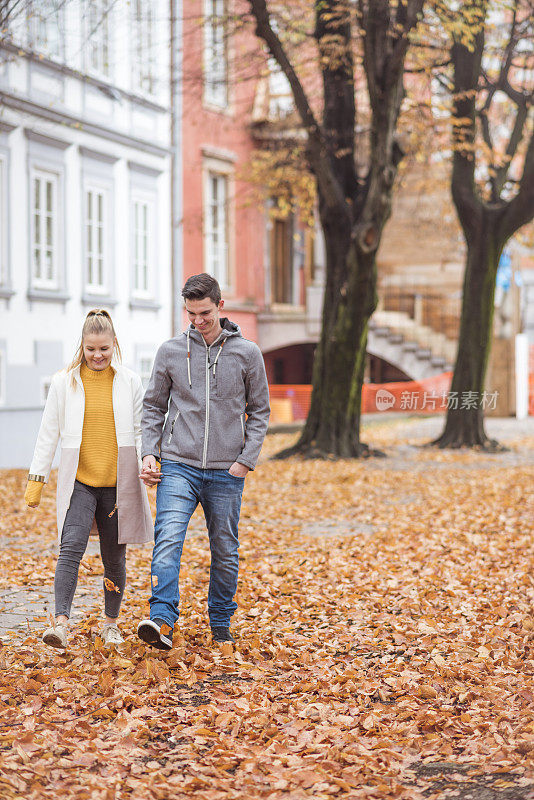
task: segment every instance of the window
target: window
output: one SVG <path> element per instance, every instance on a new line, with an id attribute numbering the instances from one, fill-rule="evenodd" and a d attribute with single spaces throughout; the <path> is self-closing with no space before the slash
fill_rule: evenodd
<path id="1" fill-rule="evenodd" d="M 133 56 L 133 84 L 135 89 L 150 94 L 155 93 L 156 83 L 156 56 L 154 44 L 154 6 L 150 0 L 132 0 L 133 27 L 134 31 L 133 42 L 134 51 Z"/>
<path id="2" fill-rule="evenodd" d="M 133 249 L 134 271 L 134 294 L 139 297 L 148 297 L 152 296 L 151 285 L 151 278 L 153 271 L 153 203 L 142 199 L 135 199 L 133 205 Z"/>
<path id="3" fill-rule="evenodd" d="M 51 56 L 60 57 L 62 53 L 62 20 L 64 0 L 33 0 L 28 7 L 28 31 L 30 47 Z"/>
<path id="4" fill-rule="evenodd" d="M 153 357 L 149 355 L 142 354 L 138 359 L 138 370 L 144 389 L 148 386 L 152 370 L 153 364 Z"/>
<path id="5" fill-rule="evenodd" d="M 292 217 L 273 219 L 271 234 L 271 274 L 272 302 L 289 304 L 293 303 L 293 226 Z"/>
<path id="6" fill-rule="evenodd" d="M 110 21 L 109 17 L 111 10 L 109 0 L 88 0 L 85 4 L 85 11 L 87 31 L 87 57 L 89 70 L 106 77 L 110 77 Z"/>
<path id="7" fill-rule="evenodd" d="M 207 193 L 205 211 L 205 271 L 214 276 L 222 287 L 227 288 L 229 284 L 228 253 L 228 175 L 214 173 L 210 171 L 207 176 Z"/>
<path id="8" fill-rule="evenodd" d="M 227 53 L 227 27 L 225 21 L 225 0 L 205 0 L 204 41 L 205 100 L 209 104 L 222 108 L 226 108 L 228 104 L 228 76 Z"/>
<path id="9" fill-rule="evenodd" d="M 281 68 L 274 58 L 270 58 L 268 63 L 269 69 L 269 120 L 280 120 L 286 118 L 294 111 L 294 107 L 292 91 L 289 83 Z"/>
<path id="10" fill-rule="evenodd" d="M 106 196 L 103 190 L 95 188 L 89 188 L 86 192 L 86 212 L 85 231 L 86 253 L 86 268 L 87 292 L 92 293 L 107 293 L 106 254 Z"/>
<path id="11" fill-rule="evenodd" d="M 160 172 L 140 163 L 129 161 L 130 201 L 129 252 L 128 259 L 130 267 L 130 308 L 158 308 L 158 241 L 156 232 L 160 223 L 158 219 L 158 203 L 159 193 L 158 180 L 161 174 Z"/>
<path id="12" fill-rule="evenodd" d="M 42 171 L 35 170 L 32 175 L 31 181 L 32 201 L 32 223 L 31 227 L 32 245 L 32 274 L 34 287 L 48 289 L 58 289 L 58 175 Z"/>

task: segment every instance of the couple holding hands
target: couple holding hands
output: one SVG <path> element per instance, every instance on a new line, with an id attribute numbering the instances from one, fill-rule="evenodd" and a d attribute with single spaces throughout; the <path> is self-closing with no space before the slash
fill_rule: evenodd
<path id="1" fill-rule="evenodd" d="M 171 649 L 174 625 L 179 616 L 179 569 L 188 523 L 199 502 L 204 510 L 211 552 L 208 610 L 213 641 L 233 641 L 229 622 L 237 606 L 234 600 L 238 575 L 238 526 L 244 481 L 249 470 L 254 469 L 269 422 L 269 394 L 263 358 L 257 345 L 243 338 L 238 326 L 220 315 L 224 306 L 218 281 L 205 273 L 188 278 L 182 292 L 190 324 L 185 332 L 165 342 L 157 352 L 150 381 L 144 397 L 140 377 L 120 364 L 121 354 L 111 316 L 104 310 L 90 310 L 84 322 L 79 348 L 70 366 L 54 375 L 45 406 L 24 497 L 30 507 L 39 506 L 43 484 L 47 483 L 58 441 L 61 448 L 57 487 L 57 518 L 60 549 L 55 574 L 55 621 L 43 634 L 44 643 L 65 649 L 68 642 L 68 623 L 80 565 L 91 531 L 98 532 L 104 571 L 104 621 L 101 637 L 108 647 L 123 642 L 117 622 L 126 583 L 126 544 L 154 541 L 151 570 L 150 617 L 138 624 L 138 636 L 146 643 L 162 650 Z M 145 486 L 157 485 L 157 509 L 154 528 Z"/>

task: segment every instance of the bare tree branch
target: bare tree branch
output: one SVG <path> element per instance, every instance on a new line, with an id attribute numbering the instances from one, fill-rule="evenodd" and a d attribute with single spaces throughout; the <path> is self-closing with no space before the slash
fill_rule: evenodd
<path id="1" fill-rule="evenodd" d="M 266 44 L 270 52 L 281 68 L 291 87 L 296 107 L 308 136 L 308 151 L 310 162 L 320 186 L 325 202 L 333 209 L 345 208 L 348 215 L 345 200 L 326 157 L 328 150 L 323 130 L 315 118 L 306 94 L 294 68 L 290 61 L 279 37 L 272 27 L 269 13 L 265 0 L 249 0 L 249 5 L 256 23 L 256 33 Z"/>
<path id="2" fill-rule="evenodd" d="M 466 238 L 470 238 L 481 210 L 481 204 L 476 192 L 475 183 L 475 138 L 476 98 L 485 40 L 484 29 L 482 25 L 475 36 L 472 50 L 456 40 L 451 49 L 454 72 L 453 112 L 455 120 L 453 131 L 454 148 L 452 177 L 451 184 L 453 199 L 458 210 Z"/>
<path id="3" fill-rule="evenodd" d="M 534 213 L 534 133 L 532 133 L 530 139 L 526 155 L 518 192 L 515 196 L 508 204 L 502 219 L 502 234 L 506 240 L 516 232 L 522 226 L 532 220 Z"/>
<path id="4" fill-rule="evenodd" d="M 515 121 L 507 146 L 505 154 L 505 161 L 502 166 L 496 168 L 495 183 L 495 199 L 500 198 L 501 193 L 507 180 L 510 165 L 524 136 L 525 125 L 528 117 L 528 106 L 525 101 L 518 107 Z"/>
<path id="5" fill-rule="evenodd" d="M 334 171 L 343 188 L 344 195 L 353 199 L 359 190 L 359 186 L 354 157 L 356 108 L 355 104 L 354 71 L 350 9 L 347 0 L 315 0 L 316 16 L 315 36 L 320 53 L 324 103 L 323 127 L 328 138 Z"/>

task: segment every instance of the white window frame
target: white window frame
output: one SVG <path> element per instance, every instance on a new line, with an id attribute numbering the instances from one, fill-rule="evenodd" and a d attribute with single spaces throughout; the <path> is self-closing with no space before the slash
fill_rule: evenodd
<path id="1" fill-rule="evenodd" d="M 204 0 L 204 101 L 206 105 L 221 109 L 229 108 L 229 66 L 226 15 L 226 0 Z"/>
<path id="2" fill-rule="evenodd" d="M 268 116 L 270 120 L 281 120 L 286 118 L 292 114 L 295 109 L 292 91 L 288 80 L 278 63 L 273 57 L 269 57 L 268 64 L 269 75 L 268 79 L 269 85 L 269 107 Z"/>
<path id="3" fill-rule="evenodd" d="M 230 177 L 227 171 L 219 170 L 210 163 L 205 171 L 204 192 L 204 271 L 216 278 L 222 289 L 227 290 L 230 285 L 230 199 L 231 184 Z M 224 195 L 220 203 L 214 195 L 214 186 L 224 187 Z"/>
<path id="4" fill-rule="evenodd" d="M 59 216 L 60 175 L 55 172 L 34 167 L 30 170 L 31 246 L 31 284 L 35 289 L 59 290 L 59 262 L 60 250 L 58 216 Z M 53 187 L 51 232 L 52 244 L 51 248 L 44 247 L 47 234 L 47 226 L 41 217 L 37 229 L 36 222 L 37 210 L 35 202 L 35 184 L 36 180 L 49 184 Z M 50 277 L 43 277 L 42 260 L 43 262 L 43 252 L 50 250 L 52 257 L 52 273 Z M 36 270 L 37 263 L 35 258 L 37 249 L 40 251 L 40 275 L 37 275 Z M 40 205 L 46 192 L 39 190 Z M 39 241 L 37 241 L 37 231 L 39 235 Z"/>
<path id="5" fill-rule="evenodd" d="M 131 0 L 131 8 L 133 35 L 132 68 L 132 87 L 134 91 L 151 96 L 157 94 L 157 54 L 155 46 L 156 24 L 155 3 L 151 0 Z"/>
<path id="6" fill-rule="evenodd" d="M 109 196 L 107 188 L 91 182 L 86 182 L 84 188 L 84 219 L 83 224 L 84 246 L 85 276 L 85 290 L 86 294 L 108 296 L 110 292 L 109 279 Z M 101 282 L 94 282 L 92 279 L 95 267 L 94 258 L 101 259 Z M 95 199 L 102 197 L 102 217 L 100 221 L 95 219 L 93 213 L 95 205 Z M 99 240 L 98 233 L 101 229 L 101 250 L 99 250 Z M 91 219 L 89 215 L 89 196 L 91 196 Z M 92 265 L 88 262 L 93 259 Z"/>
<path id="7" fill-rule="evenodd" d="M 146 390 L 152 371 L 155 357 L 154 350 L 146 351 L 143 350 L 137 353 L 137 371 L 142 381 L 143 386 Z M 143 362 L 149 362 L 150 364 L 148 371 L 143 371 Z"/>
<path id="8" fill-rule="evenodd" d="M 113 4 L 108 0 L 86 0 L 81 6 L 84 17 L 84 26 L 86 33 L 85 57 L 87 71 L 108 81 L 112 77 L 111 58 L 112 44 L 111 37 L 113 29 L 111 17 Z"/>
<path id="9" fill-rule="evenodd" d="M 28 23 L 28 43 L 31 49 L 44 53 L 53 58 L 59 59 L 63 57 L 64 49 L 64 3 L 59 0 L 33 0 L 29 5 L 27 13 Z"/>
<path id="10" fill-rule="evenodd" d="M 156 204 L 155 195 L 137 190 L 132 194 L 132 209 L 131 213 L 132 225 L 132 264 L 133 268 L 132 281 L 132 297 L 139 299 L 154 299 L 154 279 L 156 264 L 155 232 Z M 139 229 L 137 212 L 139 208 L 146 208 L 146 229 L 144 233 Z M 139 281 L 140 271 L 145 271 L 145 280 Z M 139 259 L 140 249 L 144 250 L 143 259 Z"/>

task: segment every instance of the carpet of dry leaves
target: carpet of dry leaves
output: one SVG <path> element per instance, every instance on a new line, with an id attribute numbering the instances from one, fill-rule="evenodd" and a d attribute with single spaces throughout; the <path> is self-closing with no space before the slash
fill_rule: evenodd
<path id="1" fill-rule="evenodd" d="M 182 560 L 182 615 L 170 654 L 145 648 L 134 636 L 136 624 L 148 611 L 150 549 L 129 548 L 129 581 L 121 624 L 128 641 L 119 651 L 106 652 L 98 635 L 101 610 L 91 601 L 66 654 L 42 646 L 38 635 L 47 622 L 45 615 L 6 635 L 0 650 L 0 798 L 106 800 L 188 798 L 207 800 L 366 798 L 486 797 L 480 787 L 491 785 L 492 797 L 534 798 L 533 505 L 534 439 L 513 442 L 509 454 L 453 453 L 411 448 L 410 428 L 399 432 L 400 422 L 370 428 L 366 440 L 394 457 L 364 461 L 265 461 L 247 480 L 241 524 L 241 568 L 235 629 L 238 644 L 212 648 L 208 633 L 206 603 L 209 555 L 201 514 L 195 515 Z M 47 486 L 42 506 L 36 513 L 23 505 L 24 472 L 3 471 L 0 540 L 4 542 L 0 588 L 23 587 L 36 591 L 53 583 L 55 531 L 53 485 Z M 99 557 L 86 556 L 79 588 L 102 572 Z M 264 457 L 293 441 L 288 434 L 267 437 Z"/>

